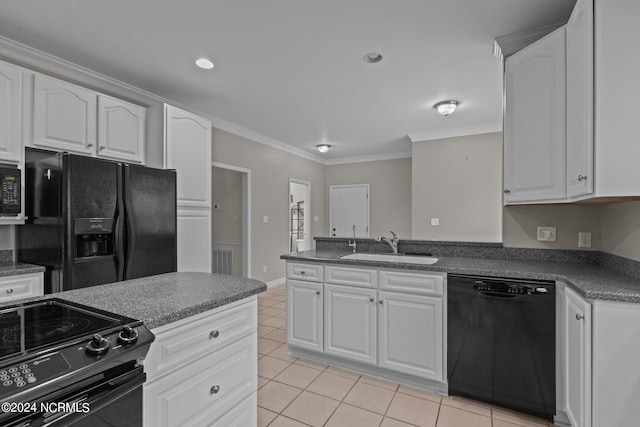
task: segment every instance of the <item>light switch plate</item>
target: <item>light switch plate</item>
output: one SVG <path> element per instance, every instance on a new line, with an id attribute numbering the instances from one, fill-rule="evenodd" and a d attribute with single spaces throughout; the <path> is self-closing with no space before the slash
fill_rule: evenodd
<path id="1" fill-rule="evenodd" d="M 269 216 L 263 216 L 263 223 L 268 223 L 269 218 L 267 217 Z"/>
<path id="2" fill-rule="evenodd" d="M 548 241 L 555 242 L 556 240 L 556 227 L 537 227 L 537 240 L 540 241 Z"/>
<path id="3" fill-rule="evenodd" d="M 583 248 L 590 248 L 591 246 L 591 232 L 579 232 L 578 247 Z"/>
<path id="4" fill-rule="evenodd" d="M 431 225 L 434 226 L 439 226 L 439 218 L 431 218 L 430 221 Z"/>

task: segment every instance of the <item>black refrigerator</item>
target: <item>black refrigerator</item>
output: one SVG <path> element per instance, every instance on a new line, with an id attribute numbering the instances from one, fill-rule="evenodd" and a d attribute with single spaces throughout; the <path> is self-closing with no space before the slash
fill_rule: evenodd
<path id="1" fill-rule="evenodd" d="M 25 169 L 25 207 L 27 218 L 25 225 L 16 227 L 17 257 L 19 261 L 46 266 L 45 294 L 177 271 L 176 207 L 176 174 L 174 170 L 164 170 L 135 165 L 131 165 L 65 153 L 60 153 L 53 156 L 27 163 Z"/>

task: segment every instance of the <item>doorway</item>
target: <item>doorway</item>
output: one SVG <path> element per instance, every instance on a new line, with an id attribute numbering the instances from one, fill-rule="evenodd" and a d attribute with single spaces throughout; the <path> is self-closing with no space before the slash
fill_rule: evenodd
<path id="1" fill-rule="evenodd" d="M 356 185 L 334 185 L 330 186 L 330 226 L 329 235 L 332 237 L 352 237 L 369 238 L 370 207 L 369 200 L 370 188 L 369 184 L 358 184 Z"/>
<path id="2" fill-rule="evenodd" d="M 231 275 L 238 277 L 251 277 L 251 220 L 250 216 L 251 208 L 250 204 L 251 196 L 251 170 L 218 162 L 212 162 L 212 273 Z"/>
<path id="3" fill-rule="evenodd" d="M 310 248 L 310 225 L 308 220 L 310 219 L 310 189 L 311 183 L 307 181 L 291 178 L 289 178 L 288 222 L 289 226 L 289 253 L 306 251 Z"/>

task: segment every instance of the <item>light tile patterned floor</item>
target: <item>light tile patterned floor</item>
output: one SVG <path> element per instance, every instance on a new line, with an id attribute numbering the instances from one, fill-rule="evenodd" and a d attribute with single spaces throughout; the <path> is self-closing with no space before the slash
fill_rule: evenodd
<path id="1" fill-rule="evenodd" d="M 283 427 L 310 426 L 343 427 L 405 427 L 409 426 L 440 427 L 546 427 L 554 425 L 543 419 L 458 397 L 443 396 L 337 368 L 293 357 L 287 352 L 286 337 L 286 289 L 283 284 L 269 289 L 258 296 L 259 325 L 258 356 L 258 427 Z"/>

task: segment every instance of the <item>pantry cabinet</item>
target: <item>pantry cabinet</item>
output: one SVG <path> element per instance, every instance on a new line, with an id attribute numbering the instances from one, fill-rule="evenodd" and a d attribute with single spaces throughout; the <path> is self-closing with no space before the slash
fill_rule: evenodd
<path id="1" fill-rule="evenodd" d="M 564 198 L 566 194 L 565 175 L 565 29 L 562 27 L 507 59 L 505 67 L 505 78 L 506 96 L 504 160 L 504 197 L 505 203 L 534 201 Z"/>
<path id="2" fill-rule="evenodd" d="M 33 108 L 28 110 L 31 115 L 30 137 L 27 137 L 26 146 L 56 151 L 66 151 L 71 153 L 114 160 L 124 161 L 128 163 L 144 163 L 145 126 L 146 122 L 146 108 L 81 87 L 68 82 L 35 73 L 30 73 L 32 84 L 31 88 Z"/>
<path id="3" fill-rule="evenodd" d="M 0 162 L 16 163 L 20 163 L 22 159 L 21 120 L 21 107 L 22 73 L 21 68 L 11 64 L 0 61 Z"/>

